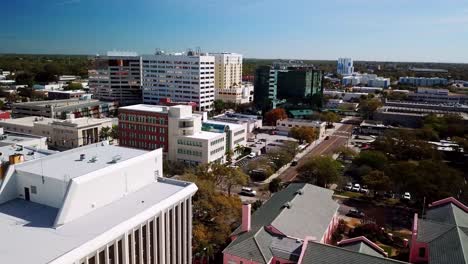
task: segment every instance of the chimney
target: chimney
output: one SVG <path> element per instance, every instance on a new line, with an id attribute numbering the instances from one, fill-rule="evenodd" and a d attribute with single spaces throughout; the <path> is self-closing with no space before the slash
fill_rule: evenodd
<path id="1" fill-rule="evenodd" d="M 251 229 L 251 204 L 243 204 L 242 207 L 242 231 L 245 232 L 249 232 Z"/>

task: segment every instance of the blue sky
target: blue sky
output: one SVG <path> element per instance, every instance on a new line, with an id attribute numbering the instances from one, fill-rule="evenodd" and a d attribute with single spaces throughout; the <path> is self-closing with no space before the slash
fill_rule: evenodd
<path id="1" fill-rule="evenodd" d="M 229 51 L 241 53 L 246 57 L 271 58 L 334 59 L 341 56 L 348 56 L 358 60 L 461 62 L 468 63 L 468 0 L 134 0 L 130 1 L 118 0 L 3 0 L 1 6 L 3 22 L 0 34 L 0 53 L 96 54 L 111 50 L 132 50 L 142 54 L 150 54 L 157 48 L 173 51 L 183 51 L 189 48 L 200 47 L 204 51 Z"/>

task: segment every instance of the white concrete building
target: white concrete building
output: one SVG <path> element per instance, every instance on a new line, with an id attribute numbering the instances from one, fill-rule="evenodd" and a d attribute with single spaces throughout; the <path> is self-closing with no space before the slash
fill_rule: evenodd
<path id="1" fill-rule="evenodd" d="M 172 263 L 191 264 L 192 211 L 191 198 L 198 188 L 194 184 L 162 178 L 162 150 L 158 149 L 150 152 L 114 146 L 104 142 L 28 161 L 22 162 L 21 155 L 17 155 L 11 161 L 5 175 L 0 181 L 0 232 L 3 243 L 0 258 L 2 263 L 52 263 L 97 264 Z"/>
<path id="2" fill-rule="evenodd" d="M 253 84 L 249 83 L 243 83 L 242 86 L 238 87 L 228 88 L 217 88 L 215 91 L 215 99 L 217 100 L 221 100 L 225 102 L 231 102 L 237 104 L 245 104 L 253 102 L 254 98 L 254 88 Z"/>
<path id="3" fill-rule="evenodd" d="M 337 63 L 337 73 L 341 75 L 349 75 L 353 74 L 354 70 L 353 64 L 353 60 L 350 58 L 338 58 Z"/>
<path id="4" fill-rule="evenodd" d="M 20 149 L 23 147 L 28 147 L 33 148 L 42 149 L 46 150 L 48 148 L 47 143 L 47 137 L 31 135 L 22 133 L 17 133 L 5 132 L 3 127 L 0 127 L 0 146 L 13 146 L 13 148 Z M 0 156 L 5 156 L 2 151 Z"/>
<path id="5" fill-rule="evenodd" d="M 245 126 L 247 130 L 247 133 L 252 133 L 255 129 L 260 128 L 262 128 L 262 116 L 250 115 L 236 113 L 226 112 L 226 113 L 215 116 L 211 119 L 213 120 L 236 124 L 241 124 Z"/>
<path id="6" fill-rule="evenodd" d="M 368 96 L 368 93 L 360 92 L 349 92 L 330 90 L 324 90 L 323 94 L 327 96 L 331 97 L 335 99 L 342 99 L 342 100 L 347 102 L 355 100 L 359 100 L 362 96 Z"/>
<path id="7" fill-rule="evenodd" d="M 239 147 L 247 147 L 247 129 L 245 124 L 236 124 L 225 122 L 213 120 L 208 120 L 204 122 L 203 121 L 202 130 L 205 131 L 219 133 L 226 133 L 226 154 L 231 151 L 236 156 L 243 153 L 237 151 Z"/>
<path id="8" fill-rule="evenodd" d="M 319 134 L 319 138 L 320 137 L 324 136 L 326 126 L 326 122 L 312 120 L 298 119 L 287 118 L 287 119 L 278 120 L 276 124 L 276 130 L 281 131 L 288 132 L 292 129 L 290 128 L 299 127 L 311 127 L 317 130 Z"/>
<path id="9" fill-rule="evenodd" d="M 355 92 L 375 93 L 379 93 L 383 91 L 383 88 L 379 87 L 366 87 L 354 86 L 353 88 L 352 86 L 352 91 Z"/>
<path id="10" fill-rule="evenodd" d="M 380 77 L 375 74 L 370 74 L 366 73 L 362 74 L 358 73 L 351 74 L 353 75 L 343 77 L 342 84 L 346 86 L 355 86 L 360 84 L 372 87 L 388 88 L 390 86 L 391 82 L 389 78 L 386 78 Z"/>
<path id="11" fill-rule="evenodd" d="M 63 85 L 64 84 L 58 83 L 50 83 L 48 84 L 43 85 L 41 84 L 37 84 L 33 85 L 33 89 L 36 90 L 51 91 L 58 90 L 62 89 Z"/>
<path id="12" fill-rule="evenodd" d="M 67 120 L 62 120 L 39 117 L 27 117 L 12 119 L 0 120 L 0 127 L 3 127 L 6 131 L 29 134 L 48 138 L 48 147 L 61 150 L 74 148 L 86 145 L 100 141 L 100 132 L 103 127 L 112 127 L 112 119 L 108 118 L 104 118 L 100 119 L 96 118 L 74 118 L 72 113 Z"/>
<path id="13" fill-rule="evenodd" d="M 202 111 L 210 111 L 215 98 L 215 57 L 204 53 L 192 52 L 185 54 L 180 53 L 168 54 L 159 51 L 154 55 L 147 55 L 142 57 L 142 72 L 143 100 L 144 104 L 158 104 L 161 99 L 169 98 L 174 102 L 193 102 L 197 103 L 197 110 Z"/>
<path id="14" fill-rule="evenodd" d="M 226 133 L 207 132 L 202 130 L 202 121 L 203 115 L 192 113 L 192 107 L 187 105 L 179 105 L 177 106 L 171 106 L 168 111 L 168 159 L 174 161 L 178 161 L 196 165 L 202 163 L 219 162 L 224 164 L 226 149 Z"/>
<path id="15" fill-rule="evenodd" d="M 444 86 L 448 84 L 448 80 L 444 78 L 434 77 L 429 78 L 423 77 L 411 77 L 405 76 L 407 77 L 400 77 L 399 79 L 399 83 L 402 84 L 410 85 L 415 86 L 434 86 L 438 85 L 440 86 Z"/>
<path id="16" fill-rule="evenodd" d="M 242 80 L 242 68 L 243 56 L 240 54 L 222 52 L 224 53 L 210 53 L 215 59 L 215 89 L 222 89 L 237 88 L 241 86 Z"/>

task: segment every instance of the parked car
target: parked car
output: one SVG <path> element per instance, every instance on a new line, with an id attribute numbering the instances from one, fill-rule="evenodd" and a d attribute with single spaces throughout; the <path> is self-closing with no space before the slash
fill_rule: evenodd
<path id="1" fill-rule="evenodd" d="M 291 162 L 291 166 L 295 166 L 299 163 L 298 162 L 297 160 L 294 160 Z"/>
<path id="2" fill-rule="evenodd" d="M 256 153 L 252 153 L 254 152 L 251 153 L 247 155 L 248 158 L 252 158 L 256 157 Z"/>
<path id="3" fill-rule="evenodd" d="M 329 140 L 329 136 L 327 136 L 323 139 L 325 140 Z"/>
<path id="4" fill-rule="evenodd" d="M 367 186 L 365 185 L 363 185 L 360 190 L 361 193 L 364 193 L 368 194 L 369 192 L 369 190 Z"/>
<path id="5" fill-rule="evenodd" d="M 255 197 L 256 195 L 256 191 L 251 188 L 247 187 L 242 187 L 242 188 L 239 194 L 242 195 L 246 196 Z"/>
<path id="6" fill-rule="evenodd" d="M 363 212 L 356 209 L 352 209 L 345 215 L 347 216 L 357 218 L 361 218 L 365 217 L 365 214 Z"/>
<path id="7" fill-rule="evenodd" d="M 360 192 L 361 187 L 360 184 L 354 184 L 352 188 L 352 191 L 355 192 Z"/>
<path id="8" fill-rule="evenodd" d="M 343 188 L 347 191 L 351 191 L 353 187 L 352 183 L 347 183 L 345 187 Z"/>
<path id="9" fill-rule="evenodd" d="M 404 200 L 408 200 L 407 201 L 411 200 L 411 196 L 409 192 L 405 192 L 402 196 L 403 201 Z"/>

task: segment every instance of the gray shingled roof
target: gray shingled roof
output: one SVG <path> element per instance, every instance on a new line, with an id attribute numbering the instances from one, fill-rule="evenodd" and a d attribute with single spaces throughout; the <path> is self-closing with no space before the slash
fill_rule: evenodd
<path id="1" fill-rule="evenodd" d="M 264 228 L 271 225 L 287 236 L 298 238 L 304 238 L 307 236 L 315 236 L 320 241 L 329 223 L 339 206 L 336 202 L 332 200 L 333 191 L 313 185 L 302 183 L 291 183 L 288 187 L 272 196 L 268 201 L 252 214 L 251 223 L 251 231 L 242 233 L 241 227 L 234 231 L 233 235 L 237 235 L 237 239 L 232 242 L 224 251 L 229 254 L 256 261 L 260 263 L 268 263 L 272 256 L 272 251 L 270 247 L 275 236 L 268 233 Z M 287 203 L 291 204 L 289 208 L 283 206 Z"/>
<path id="2" fill-rule="evenodd" d="M 468 213 L 453 203 L 448 203 L 446 204 L 431 208 L 427 211 L 426 219 L 420 219 L 418 223 L 418 241 L 429 243 L 429 259 L 432 264 L 444 264 L 442 263 L 464 264 L 468 264 Z"/>
<path id="3" fill-rule="evenodd" d="M 341 246 L 340 244 L 340 248 L 342 248 L 360 253 L 361 253 L 378 257 L 384 257 L 382 254 L 375 249 L 368 245 L 364 242 L 360 241 L 361 242 L 357 242 L 348 244 Z"/>
<path id="4" fill-rule="evenodd" d="M 334 264 L 338 263 L 355 264 L 389 264 L 406 263 L 387 258 L 365 254 L 360 253 L 355 251 L 333 246 L 310 241 L 307 244 L 301 264 Z"/>

